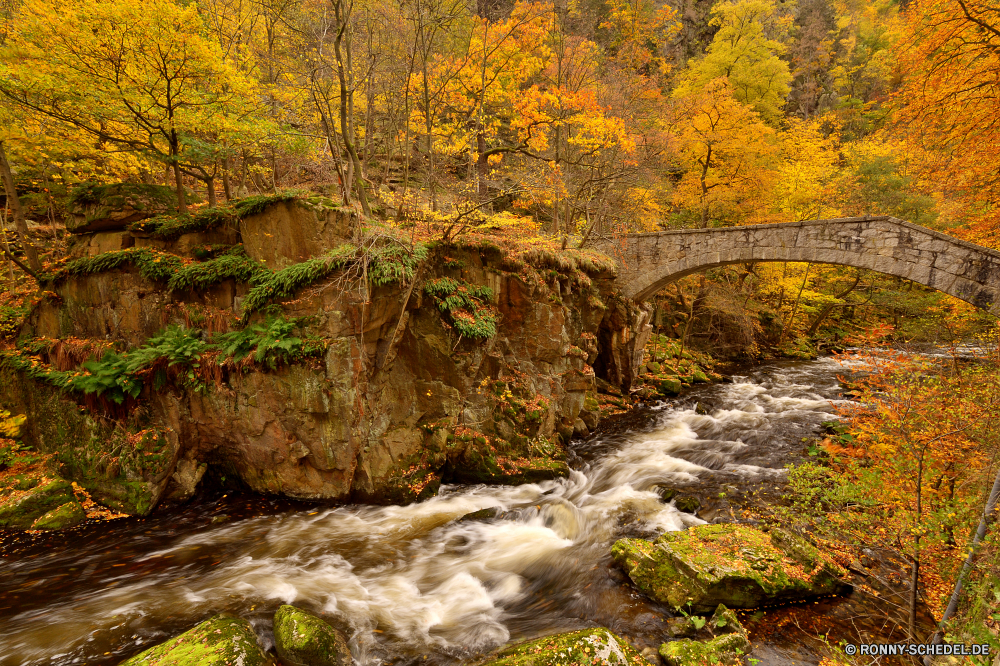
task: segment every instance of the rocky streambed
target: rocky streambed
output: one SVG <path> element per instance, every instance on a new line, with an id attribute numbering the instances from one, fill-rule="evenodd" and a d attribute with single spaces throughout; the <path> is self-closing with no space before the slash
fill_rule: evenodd
<path id="1" fill-rule="evenodd" d="M 768 664 L 819 663 L 823 642 L 804 640 L 781 623 L 783 608 L 742 612 L 737 622 L 710 594 L 687 608 L 702 617 L 694 627 L 674 608 L 679 600 L 642 577 L 625 551 L 639 552 L 661 536 L 684 530 L 707 534 L 738 517 L 751 491 L 780 488 L 785 463 L 802 455 L 802 438 L 816 435 L 822 421 L 833 419 L 843 367 L 830 359 L 767 365 L 725 384 L 701 386 L 675 401 L 660 402 L 634 414 L 628 427 L 573 443 L 568 477 L 514 486 L 445 486 L 432 498 L 408 506 L 329 506 L 252 496 L 204 494 L 185 507 L 47 534 L 6 534 L 0 549 L 0 664 L 117 664 L 223 613 L 242 620 L 265 654 L 275 646 L 274 613 L 287 604 L 321 617 L 344 637 L 355 664 L 522 664 L 519 654 L 614 654 L 633 664 L 640 653 L 653 660 L 684 654 L 684 639 L 749 633 L 753 656 Z M 825 576 L 824 600 L 801 608 L 829 642 L 878 619 L 872 611 L 878 583 L 829 562 L 812 565 L 798 559 L 805 577 Z M 769 534 L 757 547 L 758 573 L 798 549 Z M 854 576 L 853 594 L 842 582 Z"/>

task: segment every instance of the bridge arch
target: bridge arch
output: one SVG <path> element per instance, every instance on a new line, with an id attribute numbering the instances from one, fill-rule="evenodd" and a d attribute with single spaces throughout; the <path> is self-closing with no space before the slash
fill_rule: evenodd
<path id="1" fill-rule="evenodd" d="M 893 217 L 846 218 L 712 229 L 684 230 L 629 235 L 622 239 L 601 241 L 596 247 L 616 258 L 619 264 L 618 282 L 625 294 L 636 300 L 646 300 L 669 283 L 687 275 L 723 265 L 753 261 L 826 263 L 858 267 L 904 278 L 939 290 L 995 314 L 1000 314 L 1000 253 Z"/>

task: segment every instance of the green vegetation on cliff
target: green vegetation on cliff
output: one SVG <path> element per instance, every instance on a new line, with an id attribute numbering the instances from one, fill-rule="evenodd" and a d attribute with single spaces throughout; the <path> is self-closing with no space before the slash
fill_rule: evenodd
<path id="1" fill-rule="evenodd" d="M 424 291 L 436 300 L 438 309 L 446 318 L 448 325 L 452 327 L 462 336 L 475 339 L 486 339 L 495 335 L 497 319 L 488 302 L 493 298 L 493 291 L 488 287 L 471 285 L 463 281 L 444 277 L 429 281 L 424 287 Z"/>
<path id="2" fill-rule="evenodd" d="M 301 337 L 294 335 L 303 325 L 300 320 L 271 317 L 242 330 L 206 337 L 200 330 L 171 325 L 141 346 L 125 351 L 107 350 L 99 358 L 86 361 L 74 370 L 61 371 L 42 361 L 48 341 L 27 342 L 18 350 L 0 350 L 0 362 L 59 388 L 100 399 L 103 404 L 124 405 L 130 399 L 136 399 L 147 384 L 155 391 L 167 384 L 201 389 L 208 382 L 221 381 L 221 370 L 231 369 L 247 371 L 253 368 L 271 369 L 323 354 L 325 341 L 314 337 Z"/>

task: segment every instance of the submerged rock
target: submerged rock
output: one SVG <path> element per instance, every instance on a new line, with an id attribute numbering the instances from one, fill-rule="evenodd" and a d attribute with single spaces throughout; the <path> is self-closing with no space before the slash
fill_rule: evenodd
<path id="1" fill-rule="evenodd" d="M 287 666 L 350 666 L 352 658 L 347 642 L 343 635 L 319 617 L 289 605 L 282 605 L 274 615 L 274 635 L 276 651 L 283 664 Z"/>
<path id="2" fill-rule="evenodd" d="M 682 496 L 677 496 L 674 500 L 674 505 L 680 512 L 695 514 L 701 506 L 700 500 L 696 497 L 687 495 Z"/>
<path id="3" fill-rule="evenodd" d="M 648 666 L 646 659 L 624 640 L 605 628 L 597 628 L 548 636 L 516 645 L 501 651 L 493 661 L 488 662 L 485 666 L 544 666 L 594 664 L 605 666 Z"/>
<path id="4" fill-rule="evenodd" d="M 847 572 L 803 539 L 786 531 L 776 529 L 769 534 L 753 528 L 734 524 L 700 525 L 684 531 L 667 533 L 654 542 L 635 539 L 621 539 L 612 548 L 612 555 L 639 588 L 655 600 L 699 612 L 709 612 L 721 603 L 733 608 L 753 608 L 766 603 L 795 601 L 817 596 L 843 593 L 851 588 L 838 579 Z"/>
<path id="5" fill-rule="evenodd" d="M 468 513 L 457 519 L 457 522 L 477 522 L 488 521 L 501 516 L 505 511 L 500 507 L 489 507 Z"/>
<path id="6" fill-rule="evenodd" d="M 707 629 L 716 635 L 706 640 L 695 640 L 687 638 L 663 644 L 658 652 L 668 666 L 693 666 L 707 664 L 722 666 L 737 666 L 742 663 L 742 656 L 750 650 L 750 643 L 746 632 L 734 613 L 723 605 L 718 605 L 712 617 L 707 620 Z"/>
<path id="7" fill-rule="evenodd" d="M 61 529 L 75 525 L 85 521 L 87 517 L 86 512 L 81 504 L 76 501 L 70 501 L 46 513 L 35 521 L 30 528 L 34 530 L 50 530 Z"/>
<path id="8" fill-rule="evenodd" d="M 75 500 L 71 484 L 63 479 L 56 479 L 44 484 L 39 484 L 23 495 L 10 495 L 0 505 L 0 527 L 23 529 L 30 529 L 34 522 L 49 512 Z"/>
<path id="9" fill-rule="evenodd" d="M 225 615 L 219 615 L 201 623 L 192 629 L 170 640 L 153 647 L 124 662 L 121 666 L 230 666 L 238 664 L 242 666 L 273 666 L 273 660 L 265 654 L 257 642 L 256 636 L 249 622 L 245 620 Z"/>

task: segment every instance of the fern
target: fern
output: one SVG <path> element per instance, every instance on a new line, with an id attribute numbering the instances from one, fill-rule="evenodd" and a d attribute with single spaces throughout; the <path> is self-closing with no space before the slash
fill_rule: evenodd
<path id="1" fill-rule="evenodd" d="M 489 287 L 471 285 L 463 281 L 445 277 L 431 281 L 424 287 L 424 291 L 436 299 L 439 311 L 444 315 L 448 324 L 463 336 L 476 339 L 488 339 L 496 334 L 497 318 L 488 303 L 493 296 L 493 292 Z"/>
<path id="2" fill-rule="evenodd" d="M 354 245 L 344 244 L 322 256 L 305 261 L 275 272 L 265 279 L 261 279 L 249 292 L 243 302 L 243 320 L 246 321 L 249 315 L 278 299 L 290 297 L 300 289 L 324 278 L 348 265 L 356 257 L 357 249 Z"/>
<path id="3" fill-rule="evenodd" d="M 58 278 L 65 274 L 74 275 L 83 275 L 100 273 L 123 268 L 130 265 L 138 269 L 141 275 L 153 281 L 167 281 L 182 265 L 182 261 L 175 255 L 160 252 L 147 248 L 130 248 L 123 250 L 103 253 L 96 256 L 77 259 L 66 264 L 61 274 L 54 277 Z"/>
<path id="4" fill-rule="evenodd" d="M 204 289 L 220 282 L 230 279 L 252 283 L 265 279 L 271 273 L 265 266 L 247 256 L 241 244 L 215 259 L 182 267 L 172 275 L 167 286 L 172 290 Z"/>

